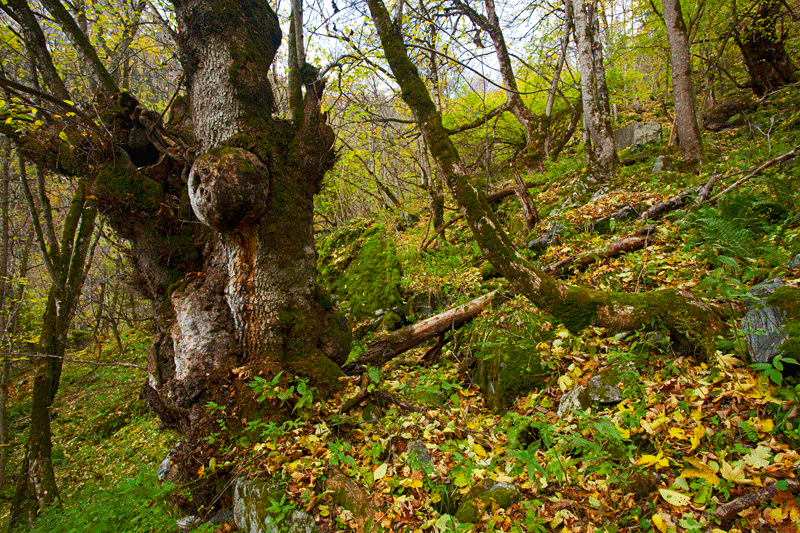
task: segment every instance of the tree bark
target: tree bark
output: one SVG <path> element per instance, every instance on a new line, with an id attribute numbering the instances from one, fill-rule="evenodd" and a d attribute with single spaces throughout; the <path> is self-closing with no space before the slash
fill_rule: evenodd
<path id="1" fill-rule="evenodd" d="M 30 426 L 24 464 L 18 482 L 8 530 L 13 530 L 34 515 L 57 502 L 58 490 L 52 462 L 52 439 L 50 411 L 59 386 L 68 333 L 83 286 L 90 261 L 89 253 L 97 210 L 87 204 L 87 180 L 81 180 L 76 188 L 63 224 L 60 242 L 53 243 L 44 236 L 52 232 L 50 213 L 40 213 L 40 210 L 50 210 L 49 203 L 35 204 L 27 182 L 24 159 L 20 158 L 20 174 L 40 250 L 48 269 L 51 284 L 42 321 L 38 352 L 45 356 L 38 359 L 32 390 Z M 42 170 L 39 170 L 39 185 L 43 187 Z M 48 196 L 41 189 L 40 196 Z M 46 229 L 42 231 L 42 220 Z"/>
<path id="2" fill-rule="evenodd" d="M 681 8 L 680 0 L 662 0 L 665 22 L 670 49 L 670 55 L 672 71 L 673 91 L 675 110 L 675 125 L 684 161 L 690 164 L 703 164 L 705 160 L 705 155 L 695 110 L 695 92 L 692 73 L 690 46 Z"/>
<path id="3" fill-rule="evenodd" d="M 186 507 L 205 505 L 215 498 L 218 479 L 197 479 L 197 461 L 206 461 L 214 452 L 203 436 L 218 429 L 215 416 L 203 408 L 209 400 L 225 406 L 232 432 L 250 412 L 260 408 L 243 382 L 257 375 L 304 376 L 322 397 L 341 387 L 339 376 L 351 342 L 348 323 L 316 284 L 316 255 L 313 238 L 313 200 L 334 160 L 333 133 L 319 107 L 324 84 L 316 78 L 316 69 L 307 63 L 300 74 L 305 91 L 301 113 L 293 120 L 273 118 L 274 103 L 268 74 L 282 37 L 278 18 L 265 0 L 247 2 L 175 0 L 180 50 L 188 96 L 175 99 L 167 124 L 129 95 L 104 82 L 106 94 L 83 111 L 102 127 L 47 116 L 45 126 L 20 128 L 1 117 L 0 132 L 11 137 L 24 157 L 64 174 L 85 178 L 92 205 L 102 211 L 111 228 L 131 243 L 135 285 L 155 303 L 156 333 L 148 358 L 148 380 L 142 391 L 165 425 L 182 430 L 187 438 L 173 481 L 190 482 L 194 501 Z M 71 28 L 79 54 L 86 53 L 102 81 L 104 76 L 87 39 L 82 39 L 55 1 L 46 3 L 65 28 Z M 55 358 L 42 358 L 42 376 L 57 376 L 61 367 Z M 51 378 L 48 392 L 43 378 L 39 403 L 46 408 L 58 385 Z M 61 343 L 62 316 L 58 313 L 47 338 Z M 39 243 L 50 240 L 46 218 L 36 232 Z M 78 249 L 78 244 L 58 243 L 61 258 Z M 60 348 L 42 338 L 42 349 L 56 356 Z M 48 260 L 48 272 L 57 273 L 58 260 Z M 31 466 L 38 461 L 36 450 L 28 456 Z M 16 83 L 15 90 L 24 93 L 28 89 Z M 60 313 L 64 294 L 58 293 Z"/>
<path id="4" fill-rule="evenodd" d="M 778 34 L 778 24 L 782 16 L 781 11 L 784 4 L 781 0 L 761 0 L 758 5 L 758 9 L 741 35 L 738 29 L 734 32 L 735 40 L 743 55 L 751 79 L 748 84 L 756 95 L 760 97 L 785 85 L 796 82 L 798 78 L 798 69 L 786 50 L 785 43 L 789 33 Z"/>

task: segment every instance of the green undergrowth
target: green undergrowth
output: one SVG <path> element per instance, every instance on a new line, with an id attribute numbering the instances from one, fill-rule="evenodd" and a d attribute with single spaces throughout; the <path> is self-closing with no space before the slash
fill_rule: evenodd
<path id="1" fill-rule="evenodd" d="M 123 337 L 124 349 L 122 354 L 113 342 L 99 348 L 92 344 L 84 350 L 69 353 L 68 357 L 82 362 L 65 362 L 60 387 L 53 408 L 53 461 L 62 503 L 62 509 L 44 511 L 35 531 L 48 532 L 73 532 L 94 531 L 143 532 L 170 531 L 176 520 L 165 496 L 167 488 L 156 481 L 156 468 L 179 437 L 161 429 L 143 400 L 137 398 L 147 372 L 142 368 L 114 365 L 119 362 L 142 366 L 151 340 L 149 331 L 131 331 Z M 13 453 L 8 472 L 17 473 L 26 435 L 32 367 L 20 367 L 14 381 L 10 412 Z M 4 510 L 8 509 L 14 482 L 3 488 Z M 7 516 L 0 519 L 1 528 Z"/>

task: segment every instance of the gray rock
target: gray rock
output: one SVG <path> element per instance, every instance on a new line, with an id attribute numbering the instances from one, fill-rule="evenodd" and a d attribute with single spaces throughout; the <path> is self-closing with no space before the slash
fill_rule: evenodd
<path id="1" fill-rule="evenodd" d="M 625 376 L 635 372 L 634 366 L 630 364 L 619 367 L 607 368 L 590 378 L 586 385 L 578 385 L 562 397 L 557 412 L 559 419 L 569 411 L 582 411 L 594 405 L 615 405 L 623 400 L 620 389 L 619 384 Z"/>
<path id="2" fill-rule="evenodd" d="M 409 456 L 414 458 L 420 465 L 430 465 L 432 462 L 432 458 L 428 450 L 423 441 L 419 440 L 409 442 L 406 450 Z"/>
<path id="3" fill-rule="evenodd" d="M 234 524 L 234 515 L 231 509 L 226 507 L 219 510 L 212 518 L 208 520 L 208 523 L 212 525 L 217 525 Z"/>
<path id="4" fill-rule="evenodd" d="M 258 479 L 248 479 L 238 478 L 235 483 L 233 516 L 236 526 L 248 533 L 318 533 L 319 529 L 316 526 L 312 515 L 298 510 L 293 510 L 281 523 L 270 513 L 270 509 L 276 500 L 279 501 L 283 493 L 276 484 Z"/>
<path id="5" fill-rule="evenodd" d="M 625 206 L 611 214 L 611 217 L 618 222 L 621 222 L 636 218 L 638 217 L 639 213 L 631 206 Z"/>
<path id="6" fill-rule="evenodd" d="M 800 268 L 800 253 L 799 253 L 793 257 L 789 262 L 787 265 L 789 269 L 796 269 Z"/>
<path id="7" fill-rule="evenodd" d="M 202 519 L 197 516 L 187 516 L 177 521 L 176 524 L 178 528 L 180 533 L 186 533 L 195 529 L 199 527 L 202 523 Z"/>
<path id="8" fill-rule="evenodd" d="M 662 128 L 660 122 L 647 121 L 649 122 L 634 122 L 627 125 L 614 131 L 613 136 L 616 150 L 621 150 L 629 146 L 640 145 L 655 141 L 661 138 Z"/>
<path id="9" fill-rule="evenodd" d="M 167 477 L 171 469 L 172 459 L 177 453 L 180 448 L 181 444 L 180 442 L 173 447 L 173 448 L 165 457 L 159 465 L 157 469 L 157 480 L 162 483 Z"/>
<path id="10" fill-rule="evenodd" d="M 549 246 L 558 241 L 560 237 L 566 230 L 566 228 L 560 224 L 555 224 L 547 230 L 545 234 L 538 238 L 533 240 L 528 243 L 528 249 L 537 254 L 541 254 L 545 252 Z"/>
<path id="11" fill-rule="evenodd" d="M 557 412 L 557 417 L 562 418 L 565 413 L 572 411 L 580 411 L 584 410 L 590 406 L 586 392 L 586 385 L 578 385 L 568 392 L 561 398 Z"/>
<path id="12" fill-rule="evenodd" d="M 747 297 L 748 310 L 740 322 L 745 335 L 748 353 L 752 362 L 757 363 L 768 363 L 779 353 L 779 349 L 786 337 L 783 325 L 785 317 L 783 312 L 776 308 L 765 306 L 766 300 L 776 289 L 784 285 L 783 281 L 778 277 L 753 286 L 748 292 Z"/>
<path id="13" fill-rule="evenodd" d="M 651 171 L 651 174 L 656 174 L 661 173 L 664 169 L 664 164 L 665 156 L 658 156 L 655 160 L 653 167 Z"/>

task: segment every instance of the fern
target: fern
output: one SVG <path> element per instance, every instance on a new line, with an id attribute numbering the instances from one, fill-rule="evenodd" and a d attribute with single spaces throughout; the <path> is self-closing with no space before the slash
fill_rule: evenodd
<path id="1" fill-rule="evenodd" d="M 717 256 L 729 256 L 741 259 L 753 258 L 756 254 L 756 242 L 752 231 L 744 227 L 736 220 L 731 221 L 720 217 L 707 216 L 698 218 L 692 221 L 701 243 L 709 246 L 715 250 Z"/>

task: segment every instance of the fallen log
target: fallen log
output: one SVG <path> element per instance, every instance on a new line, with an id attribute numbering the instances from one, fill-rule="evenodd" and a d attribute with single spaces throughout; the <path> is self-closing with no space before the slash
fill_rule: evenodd
<path id="1" fill-rule="evenodd" d="M 556 276 L 561 276 L 569 274 L 570 270 L 577 268 L 583 268 L 595 262 L 603 259 L 612 258 L 644 248 L 652 241 L 652 236 L 648 235 L 639 236 L 639 235 L 626 237 L 613 242 L 605 248 L 587 253 L 579 256 L 575 256 L 546 266 L 543 270 L 545 273 Z"/>
<path id="2" fill-rule="evenodd" d="M 355 375 L 365 373 L 367 365 L 376 366 L 381 366 L 398 355 L 416 346 L 449 330 L 458 328 L 471 320 L 481 313 L 485 307 L 499 297 L 498 291 L 493 291 L 465 304 L 460 305 L 389 334 L 385 337 L 369 343 L 365 352 L 355 360 L 343 366 L 344 373 L 348 375 Z"/>
<path id="3" fill-rule="evenodd" d="M 643 212 L 639 215 L 638 220 L 656 220 L 662 217 L 666 214 L 682 207 L 686 204 L 691 195 L 697 191 L 697 188 L 693 187 L 685 190 L 663 202 L 654 205 Z"/>
<path id="4" fill-rule="evenodd" d="M 727 528 L 739 512 L 769 500 L 781 491 L 774 483 L 740 497 L 726 504 L 720 506 L 716 508 L 713 514 L 714 518 L 718 520 L 723 528 Z M 800 494 L 800 480 L 794 479 L 786 479 L 787 490 L 794 495 Z"/>

